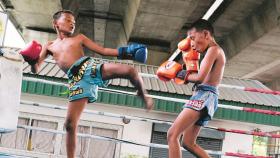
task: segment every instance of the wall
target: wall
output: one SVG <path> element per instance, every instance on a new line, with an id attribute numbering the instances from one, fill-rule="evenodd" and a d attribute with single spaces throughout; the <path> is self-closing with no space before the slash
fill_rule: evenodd
<path id="1" fill-rule="evenodd" d="M 104 126 L 116 126 L 119 132 L 118 138 L 135 142 L 146 144 L 150 143 L 152 128 L 152 123 L 139 121 L 130 120 L 130 123 L 124 124 L 121 118 L 117 118 L 111 117 L 106 116 L 83 113 L 81 117 L 81 121 L 93 121 L 97 123 L 104 124 L 109 124 Z M 136 109 L 117 106 L 94 103 L 95 104 L 89 104 L 87 107 L 88 110 L 100 111 L 105 112 L 109 114 L 114 113 L 114 114 L 134 116 L 158 118 L 160 115 L 159 113 L 148 113 L 144 110 L 140 109 Z M 43 116 L 40 118 L 44 118 L 52 117 L 58 117 L 60 121 L 63 120 L 66 115 L 66 110 L 48 109 L 39 107 L 35 107 L 28 105 L 21 105 L 20 111 L 26 113 L 34 113 Z M 120 148 L 120 156 L 124 157 L 130 155 L 135 155 L 143 157 L 148 157 L 149 153 L 149 147 L 143 147 L 135 145 L 125 144 L 121 144 L 119 150 Z M 26 100 L 39 103 L 44 103 L 65 106 L 67 100 L 65 99 L 34 95 L 26 94 L 22 94 L 21 100 Z M 165 117 L 161 116 L 162 117 L 158 119 L 162 119 Z M 172 117 L 166 117 L 171 118 Z"/>

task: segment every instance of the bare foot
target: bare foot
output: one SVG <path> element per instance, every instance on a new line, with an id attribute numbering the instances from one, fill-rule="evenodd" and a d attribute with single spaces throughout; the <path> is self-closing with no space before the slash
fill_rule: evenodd
<path id="1" fill-rule="evenodd" d="M 136 91 L 137 95 L 142 98 L 145 104 L 147 110 L 149 111 L 153 108 L 154 104 L 153 99 L 150 97 L 146 96 L 147 94 L 147 93 L 144 89 L 144 92 L 140 93 L 140 91 Z"/>
<path id="2" fill-rule="evenodd" d="M 154 103 L 152 98 L 146 96 L 145 95 L 144 100 L 146 107 L 146 109 L 149 111 L 153 109 Z"/>

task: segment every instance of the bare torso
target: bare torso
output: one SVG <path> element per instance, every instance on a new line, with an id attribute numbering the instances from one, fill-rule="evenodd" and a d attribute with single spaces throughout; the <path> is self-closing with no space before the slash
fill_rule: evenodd
<path id="1" fill-rule="evenodd" d="M 82 39 L 79 34 L 75 36 L 69 37 L 61 39 L 58 38 L 50 43 L 47 47 L 48 53 L 52 55 L 58 66 L 65 72 L 67 72 L 70 67 L 79 59 L 83 56 L 84 56 L 82 41 Z"/>
<path id="2" fill-rule="evenodd" d="M 223 74 L 226 61 L 225 55 L 223 50 L 219 47 L 218 48 L 218 54 L 216 59 L 212 67 L 212 68 L 209 73 L 205 78 L 202 83 L 214 86 L 218 86 L 221 81 L 223 77 Z"/>

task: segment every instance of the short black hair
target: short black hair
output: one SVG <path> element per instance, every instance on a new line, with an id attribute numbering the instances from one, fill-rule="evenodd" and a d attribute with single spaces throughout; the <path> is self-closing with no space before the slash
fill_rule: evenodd
<path id="1" fill-rule="evenodd" d="M 200 19 L 196 21 L 190 26 L 190 30 L 191 29 L 195 28 L 197 31 L 201 31 L 206 30 L 210 32 L 213 37 L 214 33 L 214 29 L 211 23 L 208 21 L 204 19 Z"/>
<path id="2" fill-rule="evenodd" d="M 67 13 L 72 15 L 75 16 L 73 12 L 70 10 L 59 10 L 61 11 L 57 11 L 57 12 L 53 14 L 53 20 L 56 20 L 60 18 L 63 13 Z"/>

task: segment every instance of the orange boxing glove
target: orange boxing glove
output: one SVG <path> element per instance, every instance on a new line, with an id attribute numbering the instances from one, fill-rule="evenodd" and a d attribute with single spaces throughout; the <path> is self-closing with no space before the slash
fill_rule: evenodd
<path id="1" fill-rule="evenodd" d="M 184 62 L 186 67 L 186 70 L 182 70 L 177 73 L 175 79 L 174 78 L 175 83 L 180 84 L 187 84 L 188 82 L 188 76 L 192 73 L 198 72 L 199 68 L 199 63 L 200 55 L 197 51 L 192 48 L 190 48 L 187 52 L 183 51 L 182 56 Z"/>
<path id="2" fill-rule="evenodd" d="M 186 69 L 188 73 L 194 72 L 198 72 L 199 68 L 199 64 L 200 54 L 195 50 L 191 48 L 189 51 L 185 52 L 183 52 L 182 56 L 183 60 L 186 65 Z"/>
<path id="3" fill-rule="evenodd" d="M 163 63 L 158 69 L 156 73 L 159 79 L 163 81 L 170 81 L 170 80 L 175 78 L 178 72 L 182 70 L 183 69 L 182 65 L 174 61 L 167 61 Z"/>
<path id="4" fill-rule="evenodd" d="M 188 38 L 186 38 L 178 43 L 178 49 L 180 49 L 182 51 L 188 51 L 191 47 L 191 39 L 187 37 Z"/>

